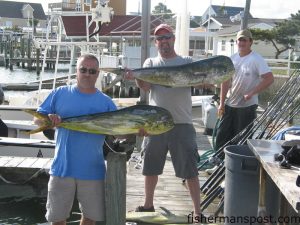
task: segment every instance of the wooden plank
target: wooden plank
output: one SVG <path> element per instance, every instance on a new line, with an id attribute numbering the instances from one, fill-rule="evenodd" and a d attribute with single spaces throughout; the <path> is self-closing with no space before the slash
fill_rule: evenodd
<path id="1" fill-rule="evenodd" d="M 31 166 L 31 168 L 41 168 L 48 169 L 51 167 L 46 168 L 46 164 L 47 166 L 50 159 L 52 162 L 52 159 L 46 158 L 37 158 L 39 159 L 35 161 Z"/>
<path id="2" fill-rule="evenodd" d="M 51 158 L 44 158 L 26 157 L 18 157 L 4 156 L 0 156 L 0 167 L 13 167 L 32 168 L 42 168 L 49 169 L 53 159 Z"/>
<path id="3" fill-rule="evenodd" d="M 50 169 L 52 164 L 53 160 L 51 157 L 49 160 L 44 166 L 45 169 Z"/>
<path id="4" fill-rule="evenodd" d="M 4 166 L 7 167 L 17 167 L 20 163 L 24 161 L 26 159 L 23 157 L 14 157 Z"/>
<path id="5" fill-rule="evenodd" d="M 0 159 L 0 167 L 5 167 L 5 165 L 14 157 L 1 156 Z"/>
<path id="6" fill-rule="evenodd" d="M 282 153 L 281 145 L 282 141 L 255 140 L 254 140 L 248 140 L 248 145 L 255 155 L 260 162 L 262 166 L 267 173 L 277 186 L 281 192 L 297 213 L 300 209 L 299 187 L 296 186 L 296 181 L 300 171 L 290 169 L 286 169 L 280 168 L 279 163 L 274 161 L 274 154 Z"/>
<path id="7" fill-rule="evenodd" d="M 24 157 L 25 158 L 23 162 L 18 165 L 18 167 L 29 168 L 31 168 L 31 165 L 35 163 L 36 160 L 37 162 L 38 158 Z"/>

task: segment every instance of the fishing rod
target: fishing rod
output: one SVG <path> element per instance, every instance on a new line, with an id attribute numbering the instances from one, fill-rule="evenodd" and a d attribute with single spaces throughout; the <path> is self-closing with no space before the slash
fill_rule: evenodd
<path id="1" fill-rule="evenodd" d="M 220 186 L 218 186 L 217 189 L 216 189 L 201 202 L 201 211 L 203 211 L 209 206 L 212 201 L 216 198 L 223 192 L 223 188 Z"/>
<path id="2" fill-rule="evenodd" d="M 214 182 L 219 179 L 220 175 L 221 177 L 222 175 L 225 171 L 224 163 L 221 163 L 223 164 L 219 166 L 215 172 L 214 170 L 214 174 L 216 174 L 210 179 L 208 179 L 208 181 L 205 185 L 201 185 L 204 186 L 201 191 L 205 194 L 206 194 L 208 190 L 212 187 Z"/>
<path id="3" fill-rule="evenodd" d="M 272 130 L 267 134 L 266 138 L 270 139 L 271 138 L 276 134 L 274 133 L 276 133 L 286 125 L 290 119 L 291 116 L 292 118 L 296 116 L 296 115 L 300 113 L 300 103 L 295 107 L 294 107 L 289 115 L 286 115 L 286 118 L 282 121 L 281 122 L 278 126 L 277 129 L 273 130 Z"/>
<path id="4" fill-rule="evenodd" d="M 213 190 L 217 188 L 217 186 L 219 186 L 225 178 L 225 170 L 221 175 L 211 187 L 207 192 L 207 195 L 209 195 Z M 225 166 L 224 167 L 225 169 Z"/>
<path id="5" fill-rule="evenodd" d="M 282 128 L 285 125 L 289 123 L 291 116 L 293 114 L 293 115 L 294 116 L 300 111 L 296 110 L 294 114 L 291 110 L 290 112 L 293 113 L 291 114 L 287 115 L 281 115 L 283 118 L 280 120 L 276 121 L 276 123 L 272 124 L 271 130 L 270 128 L 269 131 L 266 135 L 266 138 L 269 138 L 279 131 L 281 127 Z M 294 111 L 295 109 L 292 110 Z"/>
<path id="6" fill-rule="evenodd" d="M 266 130 L 267 129 L 268 129 L 271 123 L 274 122 L 274 117 L 275 119 L 277 115 L 272 111 L 278 112 L 279 111 L 278 108 L 284 108 L 286 107 L 282 107 L 283 103 L 283 101 L 279 101 L 276 97 L 275 99 L 277 99 L 275 104 L 270 104 L 262 115 L 252 122 L 256 123 L 256 124 L 251 131 L 253 134 L 262 126 L 266 119 L 268 119 L 266 123 L 265 122 L 265 126 L 259 136 L 257 136 L 258 139 L 262 138 Z M 285 100 L 284 95 L 281 94 L 281 92 L 278 92 L 276 96 L 280 96 L 280 98 Z M 273 107 L 270 107 L 271 106 Z M 278 107 L 279 106 L 281 107 Z M 270 116 L 271 115 L 273 116 Z"/>
<path id="7" fill-rule="evenodd" d="M 216 190 L 219 189 L 219 185 L 218 187 L 219 181 L 224 177 L 219 178 L 216 182 L 214 187 L 215 187 L 217 188 L 213 190 L 213 188 L 213 187 L 210 188 L 214 191 L 211 192 L 214 193 L 215 193 Z M 212 198 L 208 198 L 205 202 L 205 208 L 208 204 L 209 205 L 212 200 Z M 224 166 L 223 164 L 218 168 L 220 172 L 221 170 L 222 168 L 222 170 L 226 168 Z M 298 109 L 297 112 L 300 111 L 300 109 Z M 292 116 L 296 114 L 296 112 L 292 115 Z M 213 181 L 210 181 L 212 182 L 216 179 L 213 179 Z M 207 192 L 208 196 L 210 196 L 209 193 L 208 194 Z M 211 184 L 212 183 L 210 183 L 209 187 Z M 248 136 L 247 134 L 246 136 Z"/>
<path id="8" fill-rule="evenodd" d="M 204 185 L 201 185 L 200 189 L 201 193 L 207 185 L 208 187 L 209 183 L 210 181 L 211 183 L 214 178 L 215 180 L 215 177 L 219 175 L 220 171 L 222 170 L 222 166 L 220 165 L 224 164 L 224 160 L 211 175 L 209 180 L 208 178 L 203 184 Z"/>
<path id="9" fill-rule="evenodd" d="M 296 100 L 296 107 L 299 100 L 297 102 L 297 97 L 299 96 L 300 90 L 300 85 L 296 83 L 296 84 L 293 85 L 297 87 L 296 88 L 290 89 L 288 93 L 287 94 L 289 95 L 289 99 L 287 100 L 285 106 L 280 109 L 279 109 L 278 113 L 281 113 L 281 116 L 277 117 L 276 122 L 280 121 L 281 117 L 286 114 L 286 111 L 288 111 L 294 107 L 295 103 L 295 98 Z M 288 113 L 287 115 L 289 115 Z"/>
<path id="10" fill-rule="evenodd" d="M 266 134 L 266 138 L 270 138 L 270 136 L 273 132 L 273 134 L 278 131 L 278 127 L 282 127 L 284 125 L 288 123 L 288 121 L 296 115 L 298 111 L 297 109 L 299 106 L 299 104 L 294 105 L 296 104 L 294 102 L 290 100 L 287 104 L 282 107 L 281 109 L 277 110 L 276 116 L 273 120 L 269 122 L 267 127 L 265 129 L 266 131 L 269 127 L 269 131 L 267 135 Z M 291 96 L 291 99 L 294 99 L 295 96 L 299 95 L 299 89 L 298 92 Z M 286 111 L 290 111 L 289 114 L 286 114 Z"/>
<path id="11" fill-rule="evenodd" d="M 217 209 L 214 215 L 214 216 L 218 216 L 220 212 L 222 212 L 224 208 L 224 195 L 223 195 L 217 207 Z"/>
<path id="12" fill-rule="evenodd" d="M 291 110 L 289 117 L 294 117 L 300 110 L 297 103 L 296 107 L 292 107 L 296 96 L 298 95 L 299 90 L 294 88 L 300 86 L 293 80 L 298 79 L 298 73 L 293 73 L 293 76 L 289 77 L 286 83 L 280 88 L 275 96 L 271 101 L 262 115 L 257 118 L 243 130 L 232 139 L 225 144 L 215 153 L 213 157 L 223 158 L 223 151 L 225 147 L 232 143 L 237 142 L 240 144 L 244 144 L 249 137 L 254 135 L 260 127 L 262 129 L 261 133 L 256 137 L 262 137 L 271 124 L 275 120 L 277 129 L 279 127 L 281 127 L 277 124 L 279 120 L 279 125 L 287 121 L 287 116 L 284 117 L 284 120 L 280 120 L 280 119 L 287 108 Z M 221 163 L 217 169 L 207 180 L 202 187 L 202 189 L 206 194 L 209 189 L 212 190 L 208 196 L 205 202 L 205 208 L 209 205 L 212 200 L 211 193 L 216 193 L 220 186 L 218 186 L 221 178 L 220 171 L 225 170 L 224 163 Z M 224 200 L 221 200 L 219 210 L 224 204 Z M 286 90 L 288 85 L 288 93 Z"/>

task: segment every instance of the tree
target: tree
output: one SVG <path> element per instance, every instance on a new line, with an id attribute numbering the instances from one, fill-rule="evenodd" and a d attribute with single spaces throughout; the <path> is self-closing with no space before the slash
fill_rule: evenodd
<path id="1" fill-rule="evenodd" d="M 202 17 L 200 16 L 191 16 L 190 19 L 190 28 L 192 28 L 201 27 L 202 19 Z"/>
<path id="2" fill-rule="evenodd" d="M 278 58 L 281 53 L 289 49 L 290 48 L 294 49 L 295 47 L 296 41 L 296 37 L 300 35 L 300 10 L 295 14 L 291 14 L 291 18 L 288 20 L 284 20 L 284 21 L 277 24 L 274 28 L 270 30 L 252 29 L 251 29 L 254 39 L 269 42 L 271 42 L 275 49 L 276 49 L 275 58 Z M 282 47 L 277 46 L 280 44 Z"/>
<path id="3" fill-rule="evenodd" d="M 33 25 L 33 34 L 36 34 L 36 28 L 39 22 L 39 20 L 35 18 L 31 19 L 29 19 L 29 24 L 32 28 Z"/>
<path id="4" fill-rule="evenodd" d="M 156 7 L 155 5 L 153 12 L 152 10 L 152 14 L 163 14 L 163 18 L 165 19 L 169 19 L 172 18 L 173 14 L 174 15 L 171 10 L 167 8 L 167 6 L 162 3 L 159 3 Z"/>

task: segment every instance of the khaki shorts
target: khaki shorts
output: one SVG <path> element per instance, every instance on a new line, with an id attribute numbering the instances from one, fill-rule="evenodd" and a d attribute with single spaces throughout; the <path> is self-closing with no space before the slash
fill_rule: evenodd
<path id="1" fill-rule="evenodd" d="M 167 132 L 160 135 L 156 135 L 145 137 L 142 145 L 142 149 L 145 154 L 144 158 L 143 175 L 149 176 L 158 175 L 162 174 L 165 163 L 166 157 L 169 150 L 170 153 L 176 176 L 180 178 L 187 179 L 195 177 L 198 175 L 197 163 L 198 159 L 198 150 L 196 140 L 196 133 L 194 128 L 192 124 L 176 124 L 174 128 Z"/>
<path id="2" fill-rule="evenodd" d="M 48 195 L 46 207 L 47 208 L 46 219 L 50 222 L 54 222 L 65 221 L 69 217 L 73 204 L 74 199 L 76 194 L 78 200 L 80 209 L 84 217 L 96 221 L 101 221 L 105 220 L 105 199 L 104 195 L 105 189 L 105 182 L 102 180 L 79 180 L 72 178 L 63 178 L 54 176 L 50 176 L 48 187 Z"/>

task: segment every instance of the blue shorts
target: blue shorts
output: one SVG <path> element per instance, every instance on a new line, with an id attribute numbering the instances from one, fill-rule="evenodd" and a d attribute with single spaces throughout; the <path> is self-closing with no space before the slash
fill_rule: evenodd
<path id="1" fill-rule="evenodd" d="M 143 175 L 148 176 L 158 175 L 162 174 L 165 163 L 166 157 L 169 150 L 170 153 L 176 176 L 183 179 L 187 179 L 192 178 L 198 176 L 197 162 L 198 160 L 198 150 L 196 140 L 196 133 L 194 128 L 192 124 L 176 124 L 174 128 L 167 132 L 160 135 L 156 135 L 145 137 L 142 145 L 142 149 L 145 153 L 144 158 Z"/>

